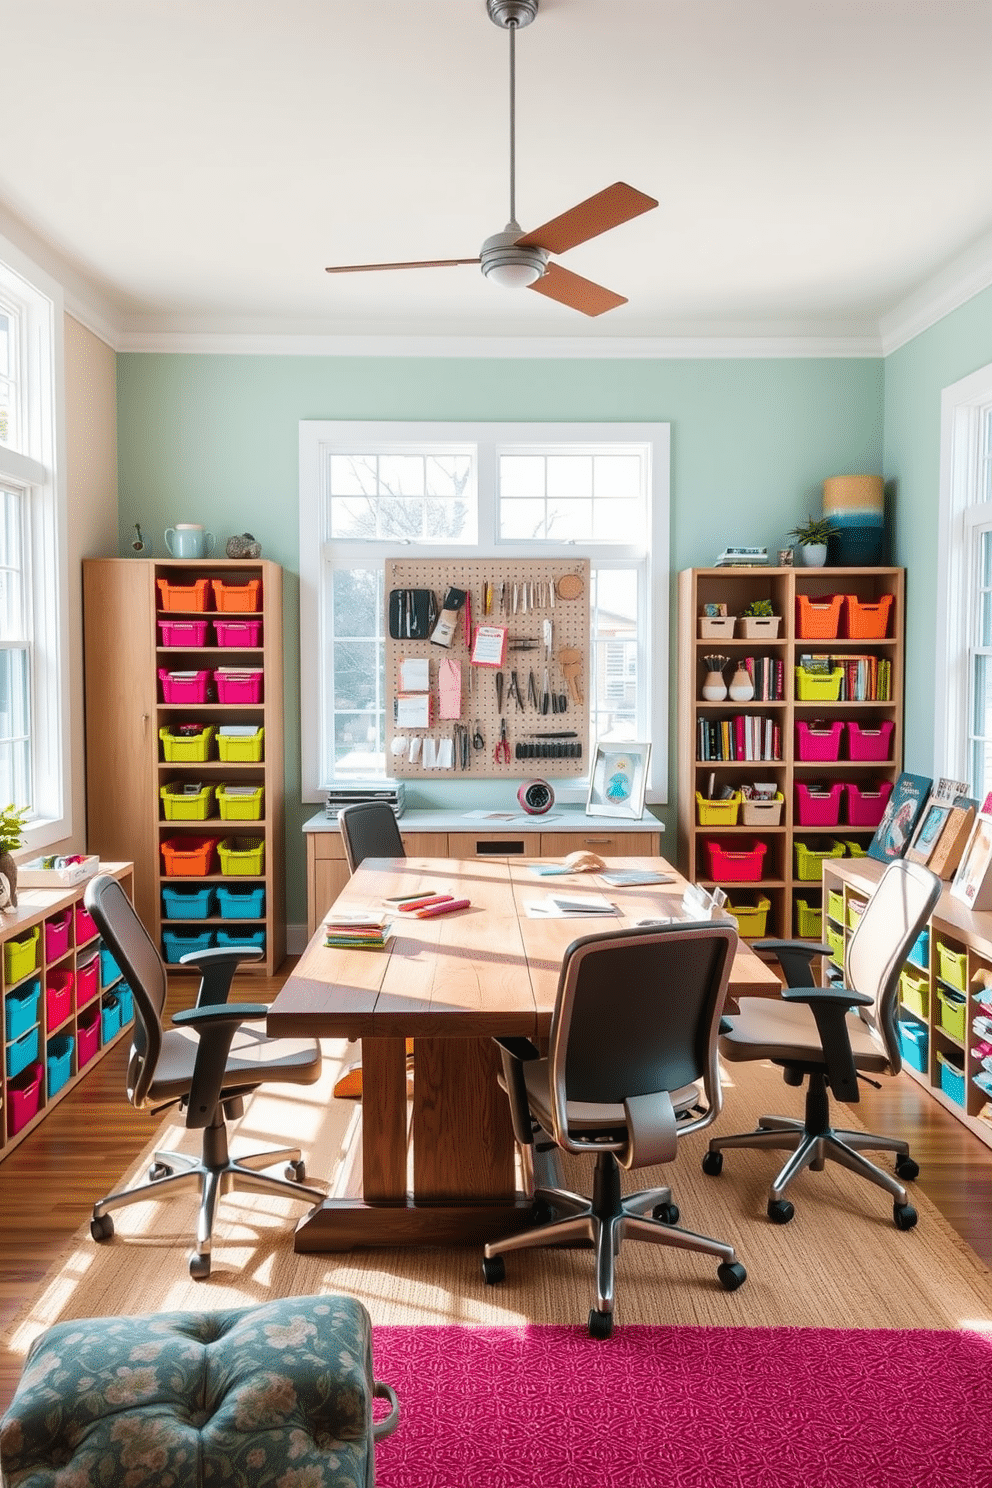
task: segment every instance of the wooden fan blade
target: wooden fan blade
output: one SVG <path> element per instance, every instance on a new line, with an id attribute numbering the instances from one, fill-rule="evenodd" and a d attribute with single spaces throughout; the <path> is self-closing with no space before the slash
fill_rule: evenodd
<path id="1" fill-rule="evenodd" d="M 617 294 L 556 264 L 549 264 L 544 275 L 527 287 L 589 316 L 597 316 L 627 302 L 626 297 Z"/>
<path id="2" fill-rule="evenodd" d="M 541 247 L 551 253 L 560 254 L 571 248 L 658 206 L 657 201 L 622 182 L 617 182 L 562 214 L 516 240 L 518 245 Z"/>
<path id="3" fill-rule="evenodd" d="M 392 270 L 441 267 L 468 264 L 478 264 L 481 260 L 477 257 L 466 259 L 394 262 L 337 266 L 326 267 L 325 272 L 332 274 L 337 273 L 368 272 L 383 270 Z"/>

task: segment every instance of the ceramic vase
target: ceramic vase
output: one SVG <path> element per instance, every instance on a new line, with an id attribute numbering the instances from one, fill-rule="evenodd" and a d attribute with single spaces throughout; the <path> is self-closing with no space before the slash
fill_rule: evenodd
<path id="1" fill-rule="evenodd" d="M 727 688 L 722 673 L 718 670 L 711 670 L 706 673 L 701 691 L 703 699 L 710 702 L 716 702 L 723 701 L 727 696 Z"/>
<path id="2" fill-rule="evenodd" d="M 751 700 L 754 695 L 754 689 L 752 681 L 746 669 L 743 664 L 739 663 L 732 677 L 728 690 L 729 698 L 737 702 L 745 702 Z"/>
<path id="3" fill-rule="evenodd" d="M 828 548 L 826 544 L 800 544 L 800 549 L 803 565 L 810 567 L 823 567 L 826 562 Z"/>

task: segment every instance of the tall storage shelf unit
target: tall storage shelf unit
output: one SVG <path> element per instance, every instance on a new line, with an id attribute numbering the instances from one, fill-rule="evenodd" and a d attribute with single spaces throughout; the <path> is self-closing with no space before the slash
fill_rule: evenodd
<path id="1" fill-rule="evenodd" d="M 83 564 L 88 843 L 93 852 L 130 859 L 135 864 L 135 902 L 138 913 L 170 965 L 186 952 L 216 945 L 260 945 L 264 959 L 244 967 L 272 975 L 285 958 L 283 702 L 283 592 L 281 567 L 269 561 L 94 559 Z M 220 734 L 233 725 L 244 731 L 238 738 Z"/>
<path id="2" fill-rule="evenodd" d="M 870 841 L 886 795 L 901 769 L 904 653 L 904 570 L 896 568 L 754 568 L 685 569 L 679 576 L 679 866 L 691 880 L 725 889 L 745 935 L 819 938 L 825 930 L 820 871 L 825 858 L 861 856 Z M 750 658 L 754 675 L 781 679 L 778 697 L 709 701 L 703 695 L 710 655 L 729 658 L 722 677 L 729 687 L 738 662 Z M 758 782 L 774 784 L 782 801 L 767 808 L 741 800 L 709 805 L 708 788 L 712 777 L 718 790 Z M 743 635 L 742 611 L 759 599 L 769 599 L 779 624 L 764 635 Z M 838 686 L 860 690 L 863 677 L 875 684 L 880 662 L 888 663 L 889 683 L 885 698 L 835 697 Z M 825 677 L 796 676 L 800 658 L 808 654 L 829 658 Z M 707 604 L 727 606 L 728 624 L 713 624 L 705 614 Z M 705 758 L 722 752 L 737 758 Z"/>

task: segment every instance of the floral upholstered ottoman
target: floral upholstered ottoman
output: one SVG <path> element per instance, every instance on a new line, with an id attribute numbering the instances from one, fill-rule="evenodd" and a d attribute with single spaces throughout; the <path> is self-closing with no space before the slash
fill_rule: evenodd
<path id="1" fill-rule="evenodd" d="M 392 1390 L 372 1378 L 371 1321 L 361 1302 L 341 1296 L 303 1296 L 242 1310 L 168 1313 L 68 1321 L 50 1328 L 32 1346 L 11 1407 L 0 1425 L 0 1477 L 5 1488 L 199 1488 L 366 1488 L 374 1483 L 374 1442 L 396 1429 L 399 1408 Z M 373 1423 L 373 1395 L 390 1399 L 390 1414 L 380 1423 Z"/>

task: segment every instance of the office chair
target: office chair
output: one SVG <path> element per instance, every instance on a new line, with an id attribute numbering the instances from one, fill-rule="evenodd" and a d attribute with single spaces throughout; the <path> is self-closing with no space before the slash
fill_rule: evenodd
<path id="1" fill-rule="evenodd" d="M 188 1266 L 193 1279 L 205 1279 L 210 1273 L 212 1227 L 220 1195 L 235 1189 L 320 1202 L 325 1194 L 304 1184 L 305 1168 L 299 1148 L 277 1149 L 235 1159 L 229 1156 L 226 1121 L 243 1115 L 243 1098 L 264 1083 L 313 1084 L 321 1069 L 320 1045 L 314 1040 L 268 1039 L 256 1023 L 266 1015 L 265 1004 L 228 1004 L 226 1000 L 238 963 L 261 956 L 259 948 L 189 952 L 180 961 L 202 975 L 196 1005 L 173 1015 L 174 1029 L 163 1030 L 162 1017 L 168 987 L 164 964 L 119 882 L 102 873 L 88 883 L 83 902 L 126 977 L 134 998 L 135 1024 L 127 1072 L 127 1092 L 132 1105 L 155 1114 L 174 1103 L 185 1109 L 187 1129 L 203 1129 L 201 1157 L 165 1151 L 155 1152 L 146 1183 L 107 1196 L 94 1205 L 90 1229 L 95 1241 L 107 1241 L 114 1235 L 112 1209 L 194 1188 L 200 1193 L 196 1245 Z M 287 1164 L 285 1179 L 258 1171 L 278 1164 Z"/>
<path id="2" fill-rule="evenodd" d="M 898 1074 L 902 1065 L 896 1013 L 899 977 L 908 953 L 940 896 L 941 882 L 923 866 L 898 859 L 887 865 L 847 946 L 845 985 L 814 986 L 811 961 L 830 950 L 828 946 L 797 942 L 758 941 L 754 947 L 778 954 L 788 983 L 779 1001 L 744 997 L 719 1042 L 721 1057 L 729 1061 L 769 1060 L 783 1067 L 785 1084 L 799 1086 L 808 1079 L 804 1118 L 762 1117 L 753 1132 L 712 1138 L 703 1161 L 704 1172 L 716 1176 L 722 1171 L 724 1149 L 756 1147 L 788 1150 L 792 1153 L 771 1186 L 766 1213 L 773 1222 L 784 1224 L 793 1219 L 794 1205 L 783 1196 L 791 1183 L 807 1166 L 819 1172 L 829 1158 L 892 1194 L 894 1224 L 903 1231 L 915 1225 L 918 1217 L 899 1178 L 914 1179 L 919 1171 L 904 1140 L 862 1131 L 835 1129 L 830 1123 L 828 1086 L 837 1100 L 851 1105 L 859 1101 L 858 1078 L 879 1074 Z M 863 1156 L 864 1151 L 888 1151 L 895 1154 L 895 1177 Z"/>
<path id="3" fill-rule="evenodd" d="M 354 873 L 361 862 L 367 857 L 405 858 L 406 854 L 393 809 L 386 801 L 356 802 L 339 810 L 338 821 L 350 873 Z M 334 1097 L 360 1099 L 363 1091 L 361 1059 L 353 1059 L 334 1086 Z M 407 1040 L 408 1064 L 412 1056 L 412 1040 Z"/>
<path id="4" fill-rule="evenodd" d="M 718 1279 L 733 1291 L 747 1278 L 732 1246 L 676 1227 L 679 1214 L 667 1187 L 621 1196 L 619 1166 L 632 1169 L 673 1161 L 679 1139 L 712 1123 L 722 1102 L 716 1048 L 717 1034 L 738 937 L 732 920 L 637 927 L 577 939 L 566 951 L 560 974 L 546 1060 L 526 1038 L 498 1038 L 516 1142 L 531 1157 L 524 1170 L 532 1169 L 535 1134 L 545 1133 L 565 1152 L 596 1154 L 592 1199 L 557 1188 L 539 1187 L 533 1191 L 535 1227 L 485 1245 L 483 1275 L 489 1285 L 505 1279 L 504 1253 L 531 1248 L 591 1241 L 595 1248 L 596 1304 L 587 1318 L 590 1336 L 609 1338 L 613 1325 L 615 1259 L 625 1237 L 719 1256 Z"/>
<path id="5" fill-rule="evenodd" d="M 359 864 L 367 857 L 405 858 L 405 851 L 393 809 L 386 801 L 355 802 L 339 810 L 338 820 L 350 872 L 353 873 Z"/>

